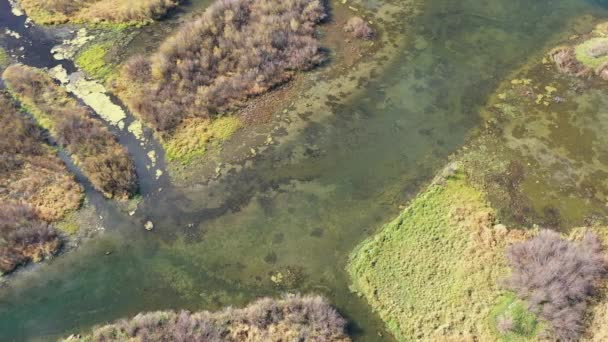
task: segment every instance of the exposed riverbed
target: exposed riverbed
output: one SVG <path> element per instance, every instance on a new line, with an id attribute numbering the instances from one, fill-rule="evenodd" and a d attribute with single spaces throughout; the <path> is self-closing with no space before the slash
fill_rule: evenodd
<path id="1" fill-rule="evenodd" d="M 151 185 L 144 187 L 145 197 L 135 217 L 130 217 L 105 201 L 98 206 L 108 232 L 37 270 L 23 272 L 0 291 L 0 340 L 47 340 L 142 311 L 173 308 L 217 309 L 226 305 L 242 305 L 261 295 L 277 295 L 286 291 L 315 292 L 326 295 L 353 324 L 353 336 L 361 341 L 388 340 L 380 323 L 362 300 L 350 293 L 344 265 L 351 248 L 393 216 L 447 160 L 447 156 L 465 143 L 468 133 L 479 124 L 479 111 L 498 83 L 530 55 L 548 48 L 572 20 L 586 13 L 601 16 L 606 14 L 595 2 L 580 0 L 534 1 L 426 0 L 412 25 L 393 25 L 386 34 L 396 38 L 407 37 L 408 45 L 399 46 L 392 63 L 382 66 L 365 86 L 365 90 L 346 104 L 331 105 L 331 113 L 311 120 L 301 133 L 258 156 L 241 172 L 229 174 L 214 182 L 202 182 L 183 188 L 171 187 L 166 178 L 155 182 L 153 173 L 148 179 Z M 22 36 L 4 38 L 9 51 L 27 41 L 20 60 L 33 66 L 51 67 L 56 65 L 49 52 L 57 42 L 43 30 L 22 28 L 25 18 L 12 16 L 6 0 L 0 1 L 0 31 L 6 27 Z M 362 6 L 374 12 L 384 4 L 403 6 L 403 1 L 362 0 Z M 149 150 L 133 147 L 128 150 L 143 162 Z M 154 221 L 154 231 L 144 231 L 141 219 Z M 322 75 L 323 69 L 310 74 L 310 78 Z M 120 141 L 129 146 L 127 134 Z"/>

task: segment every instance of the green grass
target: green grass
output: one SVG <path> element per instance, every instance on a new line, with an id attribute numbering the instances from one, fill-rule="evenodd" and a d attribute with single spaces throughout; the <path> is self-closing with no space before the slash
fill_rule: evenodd
<path id="1" fill-rule="evenodd" d="M 526 303 L 518 299 L 514 293 L 508 293 L 499 299 L 490 316 L 491 324 L 495 329 L 500 318 L 508 318 L 512 319 L 514 326 L 513 331 L 502 335 L 497 328 L 494 332 L 499 336 L 501 341 L 507 342 L 528 341 L 532 341 L 542 329 L 535 314 L 531 313 L 527 308 Z"/>
<path id="2" fill-rule="evenodd" d="M 463 174 L 458 174 L 441 185 L 432 185 L 418 196 L 398 218 L 388 224 L 377 234 L 359 245 L 352 253 L 347 269 L 353 282 L 353 289 L 364 297 L 385 323 L 388 329 L 399 341 L 442 340 L 459 336 L 487 341 L 498 339 L 488 319 L 494 304 L 501 294 L 497 281 L 508 274 L 504 252 L 505 238 L 492 237 L 491 243 L 480 242 L 478 236 L 492 236 L 492 211 L 479 191 L 469 185 Z"/>
<path id="3" fill-rule="evenodd" d="M 183 165 L 188 165 L 198 158 L 204 156 L 210 149 L 219 147 L 223 142 L 227 140 L 238 130 L 242 127 L 242 123 L 238 117 L 232 116 L 226 116 L 211 120 L 193 120 L 179 127 L 172 137 L 163 143 L 166 152 L 166 156 L 169 161 L 179 163 Z"/>
<path id="4" fill-rule="evenodd" d="M 608 55 L 601 56 L 596 58 L 588 54 L 588 49 L 592 48 L 594 45 L 602 43 L 608 44 L 608 38 L 597 38 L 597 37 L 588 40 L 582 43 L 575 48 L 576 59 L 580 62 L 586 66 L 591 68 L 595 70 L 600 66 L 608 61 Z"/>
<path id="5" fill-rule="evenodd" d="M 99 80 L 104 81 L 111 75 L 114 70 L 114 66 L 106 61 L 106 55 L 113 44 L 105 42 L 107 43 L 101 43 L 91 44 L 78 54 L 75 61 L 77 66 L 91 77 Z"/>

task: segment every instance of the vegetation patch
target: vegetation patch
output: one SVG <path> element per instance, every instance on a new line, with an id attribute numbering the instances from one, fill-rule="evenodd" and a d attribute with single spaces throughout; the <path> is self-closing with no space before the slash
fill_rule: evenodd
<path id="1" fill-rule="evenodd" d="M 509 342 L 534 340 L 542 329 L 542 324 L 539 323 L 536 315 L 528 310 L 527 304 L 523 301 L 518 299 L 514 293 L 508 293 L 499 299 L 497 304 L 492 311 L 490 316 L 491 322 L 491 326 L 496 328 L 495 334 L 499 336 L 501 341 Z"/>
<path id="2" fill-rule="evenodd" d="M 0 69 L 2 69 L 6 67 L 10 62 L 10 57 L 6 51 L 6 50 L 0 47 Z"/>
<path id="3" fill-rule="evenodd" d="M 346 321 L 320 296 L 300 296 L 296 295 L 277 300 L 269 298 L 261 299 L 242 309 L 229 308 L 216 313 L 211 313 L 206 311 L 193 313 L 187 311 L 175 312 L 170 311 L 139 314 L 130 320 L 122 320 L 116 323 L 94 329 L 91 335 L 83 337 L 70 337 L 64 341 L 125 341 L 129 340 L 156 341 L 291 341 L 324 341 L 345 342 L 350 340 L 346 334 Z"/>
<path id="4" fill-rule="evenodd" d="M 21 6 L 32 20 L 39 24 L 60 24 L 69 22 L 76 23 L 103 23 L 144 24 L 159 18 L 166 14 L 167 11 L 179 5 L 179 0 L 132 0 L 128 1 L 116 0 L 84 0 L 80 1 L 68 0 L 18 0 Z"/>
<path id="5" fill-rule="evenodd" d="M 540 234 L 526 241 L 513 244 L 507 250 L 507 255 L 512 272 L 511 276 L 507 281 L 507 286 L 517 293 L 519 298 L 526 301 L 531 311 L 543 318 L 550 326 L 550 332 L 556 340 L 565 341 L 574 341 L 579 339 L 585 327 L 585 318 L 588 301 L 594 293 L 599 282 L 606 274 L 607 266 L 601 242 L 598 236 L 591 232 L 587 232 L 579 243 L 563 239 L 558 233 L 544 229 Z"/>
<path id="6" fill-rule="evenodd" d="M 62 243 L 53 227 L 40 220 L 35 210 L 30 206 L 13 202 L 0 201 L 0 275 L 8 273 L 14 270 L 17 266 L 29 262 L 39 262 L 54 255 L 60 248 Z"/>
<path id="7" fill-rule="evenodd" d="M 199 17 L 183 25 L 176 34 L 165 40 L 156 53 L 151 56 L 136 56 L 125 64 L 115 82 L 115 91 L 129 107 L 131 111 L 140 116 L 144 122 L 160 132 L 171 132 L 187 118 L 201 118 L 208 119 L 219 116 L 241 106 L 247 98 L 261 94 L 282 83 L 289 81 L 297 70 L 307 70 L 324 61 L 325 57 L 315 37 L 315 25 L 326 17 L 326 10 L 320 0 L 295 0 L 289 1 L 267 0 L 216 1 Z"/>
<path id="8" fill-rule="evenodd" d="M 77 55 L 75 62 L 77 66 L 90 76 L 101 81 L 105 81 L 110 75 L 114 69 L 112 64 L 109 64 L 106 60 L 106 56 L 112 45 L 111 43 L 97 43 L 90 45 Z"/>
<path id="9" fill-rule="evenodd" d="M 185 165 L 189 164 L 196 158 L 202 156 L 212 147 L 218 147 L 222 142 L 227 140 L 235 132 L 243 126 L 239 117 L 225 116 L 213 120 L 205 119 L 195 119 L 185 120 L 171 137 L 163 144 L 166 151 L 166 156 L 168 160 L 178 162 Z"/>
<path id="10" fill-rule="evenodd" d="M 61 160 L 57 157 L 56 153 L 46 141 L 43 133 L 34 123 L 21 113 L 12 101 L 2 92 L 0 98 L 0 151 L 0 202 L 15 201 L 26 203 L 35 209 L 41 218 L 48 221 L 54 221 L 60 219 L 68 212 L 79 208 L 83 197 L 83 189 L 75 180 Z"/>
<path id="11" fill-rule="evenodd" d="M 505 277 L 508 271 L 503 248 L 510 242 L 522 239 L 525 234 L 520 231 L 508 230 L 503 225 L 495 225 L 494 212 L 487 204 L 483 195 L 469 184 L 464 175 L 458 172 L 446 179 L 435 183 L 417 197 L 399 217 L 384 227 L 380 232 L 357 247 L 352 254 L 347 269 L 353 282 L 353 289 L 365 297 L 371 306 L 385 322 L 388 329 L 399 341 L 442 340 L 454 338 L 490 341 L 497 339 L 496 329 L 488 318 L 495 304 L 503 293 L 498 284 L 498 280 Z"/>
<path id="12" fill-rule="evenodd" d="M 54 83 L 50 76 L 41 70 L 21 65 L 12 65 L 4 71 L 3 78 L 11 92 L 36 119 L 40 125 L 49 131 L 61 146 L 71 154 L 75 162 L 89 179 L 95 188 L 109 198 L 127 199 L 136 191 L 137 183 L 134 165 L 126 149 L 119 144 L 117 139 L 105 126 L 102 121 L 92 116 L 90 112 L 69 96 L 65 90 Z"/>

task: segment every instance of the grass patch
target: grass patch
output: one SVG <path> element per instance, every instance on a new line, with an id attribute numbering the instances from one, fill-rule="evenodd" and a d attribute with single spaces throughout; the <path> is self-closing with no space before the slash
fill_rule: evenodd
<path id="1" fill-rule="evenodd" d="M 461 337 L 480 340 L 496 340 L 495 328 L 491 326 L 489 317 L 494 304 L 502 292 L 496 283 L 508 274 L 504 250 L 507 242 L 521 238 L 522 233 L 518 231 L 509 231 L 505 228 L 494 228 L 494 212 L 487 204 L 483 195 L 469 184 L 464 175 L 458 173 L 443 184 L 431 185 L 427 190 L 421 193 L 399 217 L 385 226 L 379 233 L 360 244 L 352 253 L 347 269 L 353 282 L 353 289 L 365 297 L 369 303 L 384 321 L 387 327 L 399 341 L 432 340 L 442 340 Z"/>
<path id="2" fill-rule="evenodd" d="M 514 293 L 508 293 L 499 299 L 490 316 L 491 322 L 491 326 L 495 328 L 495 334 L 500 337 L 500 340 L 505 342 L 528 341 L 535 340 L 535 338 L 542 329 L 535 314 L 531 313 L 527 308 L 526 303 L 518 299 Z M 507 319 L 512 321 L 512 328 L 509 332 L 501 333 L 498 328 L 501 319 Z"/>
<path id="3" fill-rule="evenodd" d="M 213 120 L 205 119 L 196 119 L 186 120 L 164 144 L 168 161 L 177 162 L 186 165 L 191 163 L 195 159 L 203 156 L 210 148 L 219 147 L 221 143 L 229 139 L 236 131 L 242 127 L 242 121 L 237 117 L 229 116 L 225 116 Z"/>
<path id="4" fill-rule="evenodd" d="M 107 54 L 112 45 L 110 42 L 103 43 L 91 44 L 78 54 L 75 61 L 77 66 L 90 76 L 101 81 L 105 81 L 110 76 L 114 69 L 114 66 L 106 61 Z"/>
<path id="5" fill-rule="evenodd" d="M 603 64 L 608 63 L 608 54 L 601 54 L 601 52 L 594 56 L 594 51 L 599 51 L 608 48 L 608 38 L 599 37 L 588 40 L 582 43 L 575 48 L 576 59 L 584 65 L 595 70 Z"/>

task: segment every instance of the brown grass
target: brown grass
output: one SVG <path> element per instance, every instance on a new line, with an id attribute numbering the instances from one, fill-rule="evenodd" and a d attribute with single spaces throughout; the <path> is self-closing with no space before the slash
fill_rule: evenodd
<path id="1" fill-rule="evenodd" d="M 3 72 L 3 77 L 9 89 L 34 116 L 39 124 L 48 130 L 57 139 L 58 143 L 70 153 L 75 162 L 89 179 L 95 188 L 109 198 L 127 199 L 136 191 L 137 183 L 134 165 L 126 149 L 119 144 L 116 137 L 107 129 L 102 121 L 92 116 L 86 107 L 82 106 L 69 96 L 65 90 L 54 83 L 50 76 L 41 70 L 21 65 L 12 65 Z"/>
<path id="2" fill-rule="evenodd" d="M 45 141 L 43 133 L 26 116 L 19 113 L 17 108 L 5 94 L 0 94 L 0 159 L 0 201 L 6 201 L 13 200 L 27 203 L 37 211 L 42 219 L 49 221 L 57 220 L 64 216 L 66 212 L 77 209 L 80 205 L 83 197 L 83 190 L 69 173 L 63 163 Z"/>
<path id="3" fill-rule="evenodd" d="M 90 22 L 97 23 L 101 22 L 124 23 L 145 23 L 163 16 L 168 10 L 177 6 L 179 2 L 179 0 L 84 0 L 20 0 L 21 5 L 30 17 L 36 22 L 40 24 L 54 24 L 70 22 Z"/>

